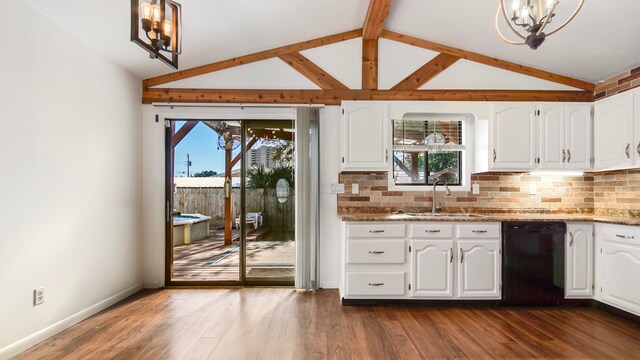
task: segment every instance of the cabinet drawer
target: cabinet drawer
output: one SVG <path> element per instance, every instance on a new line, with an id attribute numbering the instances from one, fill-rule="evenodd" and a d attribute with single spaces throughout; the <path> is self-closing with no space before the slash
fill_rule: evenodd
<path id="1" fill-rule="evenodd" d="M 453 224 L 414 224 L 416 225 L 411 225 L 410 236 L 412 238 L 439 239 L 451 239 L 453 236 Z"/>
<path id="2" fill-rule="evenodd" d="M 352 240 L 347 242 L 347 263 L 356 264 L 369 264 L 396 263 L 401 264 L 405 262 L 405 244 L 404 240 Z"/>
<path id="3" fill-rule="evenodd" d="M 405 237 L 405 224 L 347 224 L 347 237 L 354 238 L 366 237 L 369 238 L 390 238 Z"/>
<path id="4" fill-rule="evenodd" d="M 640 228 L 636 227 L 624 226 L 618 226 L 604 225 L 599 228 L 599 231 L 601 231 L 601 238 L 612 241 L 636 244 L 640 244 Z"/>
<path id="5" fill-rule="evenodd" d="M 501 228 L 499 223 L 472 223 L 470 224 L 462 224 L 458 225 L 458 238 L 499 238 L 500 234 Z"/>
<path id="6" fill-rule="evenodd" d="M 347 273 L 346 296 L 370 295 L 374 296 L 395 295 L 397 296 L 404 295 L 405 291 L 405 273 L 403 272 L 386 273 L 378 272 L 369 272 L 365 273 Z"/>

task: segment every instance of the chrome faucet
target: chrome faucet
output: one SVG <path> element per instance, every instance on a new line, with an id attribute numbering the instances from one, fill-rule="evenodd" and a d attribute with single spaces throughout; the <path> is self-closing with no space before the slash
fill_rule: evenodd
<path id="1" fill-rule="evenodd" d="M 445 196 L 450 196 L 451 192 L 446 181 L 440 180 L 436 180 L 433 185 L 432 206 L 432 214 L 435 214 L 440 207 L 437 205 L 436 196 L 436 186 L 440 183 L 444 184 L 445 190 Z"/>

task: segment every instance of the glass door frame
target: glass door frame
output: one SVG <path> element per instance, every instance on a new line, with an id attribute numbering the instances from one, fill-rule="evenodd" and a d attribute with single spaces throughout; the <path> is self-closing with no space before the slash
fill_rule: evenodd
<path id="1" fill-rule="evenodd" d="M 293 287 L 296 282 L 285 280 L 253 280 L 247 278 L 246 263 L 246 225 L 244 221 L 240 221 L 239 275 L 238 280 L 172 280 L 173 250 L 173 204 L 174 150 L 172 141 L 175 130 L 175 122 L 180 121 L 239 121 L 241 125 L 241 141 L 240 162 L 241 166 L 240 209 L 240 219 L 246 219 L 246 143 L 246 122 L 252 120 L 268 120 L 255 118 L 219 119 L 212 117 L 200 117 L 196 118 L 173 116 L 165 118 L 165 142 L 165 287 L 231 287 L 254 286 L 280 286 Z M 291 119 L 294 125 L 296 119 Z"/>

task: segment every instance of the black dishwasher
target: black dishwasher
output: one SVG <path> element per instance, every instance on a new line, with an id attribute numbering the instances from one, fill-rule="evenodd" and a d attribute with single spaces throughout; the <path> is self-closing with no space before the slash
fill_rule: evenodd
<path id="1" fill-rule="evenodd" d="M 503 299 L 502 303 L 508 305 L 557 305 L 563 302 L 565 274 L 564 268 L 566 223 L 548 222 L 544 223 L 526 222 L 506 222 L 502 224 L 503 254 L 502 259 Z"/>

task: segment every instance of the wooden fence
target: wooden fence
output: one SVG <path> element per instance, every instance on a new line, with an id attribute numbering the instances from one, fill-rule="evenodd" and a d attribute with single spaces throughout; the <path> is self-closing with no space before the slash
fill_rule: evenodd
<path id="1" fill-rule="evenodd" d="M 277 200 L 274 189 L 246 189 L 246 212 L 261 212 L 263 217 L 263 225 L 271 227 L 274 231 L 295 231 L 295 198 L 292 190 L 286 202 L 281 203 Z M 212 226 L 224 226 L 224 191 L 220 188 L 177 188 L 174 194 L 174 208 L 181 213 L 197 213 L 210 216 Z M 232 216 L 234 220 L 239 217 L 240 209 L 240 189 L 232 189 Z"/>

